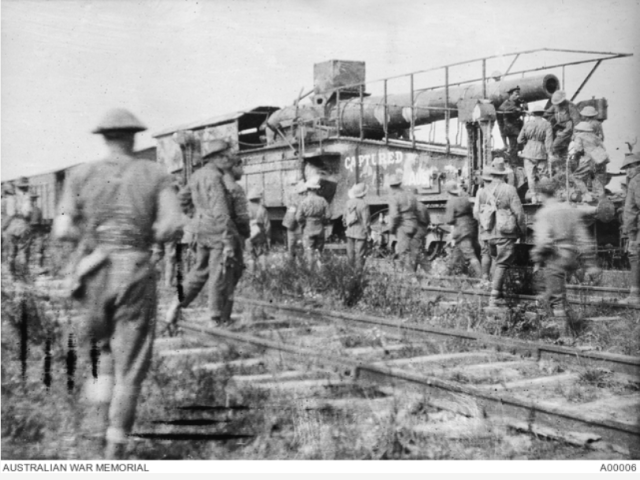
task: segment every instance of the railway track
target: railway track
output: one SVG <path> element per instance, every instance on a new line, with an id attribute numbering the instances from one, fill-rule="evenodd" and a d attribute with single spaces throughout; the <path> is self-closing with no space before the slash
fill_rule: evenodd
<path id="1" fill-rule="evenodd" d="M 207 323 L 205 310 L 187 309 L 182 323 L 183 337 L 156 339 L 156 355 L 168 361 L 190 358 L 199 371 L 229 375 L 228 397 L 241 399 L 244 389 L 284 390 L 301 394 L 309 409 L 330 403 L 334 408 L 355 408 L 363 402 L 388 409 L 397 398 L 411 396 L 432 407 L 473 421 L 481 419 L 520 431 L 606 451 L 612 450 L 630 458 L 639 458 L 640 432 L 640 358 L 509 339 L 468 331 L 437 328 L 390 319 L 240 298 L 241 317 L 230 328 L 213 328 Z M 228 434 L 220 432 L 219 406 L 185 405 L 184 409 L 151 425 L 141 425 L 133 434 L 140 439 L 249 441 L 251 432 Z M 66 305 L 68 316 L 78 315 L 78 311 L 65 300 L 59 300 L 63 293 L 60 281 L 42 278 L 36 284 L 39 295 Z M 223 408 L 227 417 L 235 415 L 234 406 L 242 404 L 239 399 Z M 428 430 L 434 425 L 416 424 L 416 431 Z M 229 348 L 240 353 L 240 358 L 228 358 Z M 460 290 L 449 289 L 458 296 Z"/>
<path id="2" fill-rule="evenodd" d="M 345 389 L 368 389 L 380 400 L 396 396 L 417 395 L 430 406 L 472 418 L 482 418 L 520 430 L 597 448 L 611 448 L 626 452 L 633 458 L 638 458 L 640 441 L 640 385 L 640 358 L 609 354 L 508 339 L 470 332 L 409 325 L 402 321 L 244 299 L 237 299 L 244 311 L 244 318 L 251 318 L 251 312 L 259 311 L 263 320 L 245 321 L 230 329 L 209 327 L 197 311 L 187 314 L 193 318 L 180 324 L 188 338 L 199 340 L 163 354 L 169 357 L 193 356 L 210 358 L 198 367 L 212 372 L 231 371 L 231 391 L 238 392 L 245 388 L 315 391 L 341 390 L 342 402 Z M 212 361 L 228 344 L 241 345 L 246 354 L 240 361 Z M 275 354 L 281 362 L 277 371 L 265 371 L 269 356 Z M 215 346 L 200 344 L 203 338 L 216 340 Z"/>

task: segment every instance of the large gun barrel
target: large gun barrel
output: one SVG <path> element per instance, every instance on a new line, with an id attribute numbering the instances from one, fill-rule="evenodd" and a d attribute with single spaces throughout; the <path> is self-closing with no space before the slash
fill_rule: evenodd
<path id="1" fill-rule="evenodd" d="M 497 110 L 508 97 L 508 91 L 516 86 L 520 86 L 520 95 L 526 103 L 550 98 L 554 92 L 560 88 L 559 78 L 552 74 L 494 82 L 486 84 L 486 96 L 481 83 L 448 88 L 448 102 L 445 88 L 424 90 L 415 90 L 413 101 L 413 114 L 411 107 L 412 103 L 410 94 L 388 95 L 386 100 L 387 128 L 390 133 L 410 129 L 412 116 L 416 127 L 445 119 L 447 108 L 450 113 L 450 118 L 457 118 L 459 101 L 485 98 L 491 102 Z M 358 97 L 339 103 L 335 108 L 340 116 L 341 135 L 359 135 L 362 121 L 362 130 L 366 133 L 384 133 L 385 98 L 381 96 L 363 98 L 362 103 Z"/>

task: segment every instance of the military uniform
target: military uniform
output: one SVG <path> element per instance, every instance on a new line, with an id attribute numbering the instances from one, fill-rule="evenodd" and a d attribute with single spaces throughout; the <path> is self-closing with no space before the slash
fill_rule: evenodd
<path id="1" fill-rule="evenodd" d="M 300 204 L 304 197 L 302 196 L 306 190 L 303 184 L 297 183 L 295 189 L 289 192 L 286 205 L 288 206 L 284 217 L 282 223 L 287 230 L 287 248 L 289 256 L 291 259 L 295 258 L 297 252 L 302 244 L 302 230 L 296 219 L 296 213 Z"/>
<path id="2" fill-rule="evenodd" d="M 528 188 L 532 196 L 532 203 L 536 202 L 535 194 L 536 174 L 545 175 L 549 175 L 548 159 L 552 157 L 553 134 L 551 124 L 546 120 L 539 116 L 533 116 L 524 126 L 518 137 L 518 144 L 525 144 L 522 153 L 524 160 L 524 166 L 528 183 Z"/>
<path id="3" fill-rule="evenodd" d="M 182 308 L 188 306 L 198 294 L 210 277 L 209 303 L 210 317 L 217 322 L 229 322 L 233 305 L 233 294 L 244 269 L 243 256 L 243 241 L 240 231 L 248 231 L 248 214 L 241 222 L 235 210 L 246 210 L 246 204 L 242 205 L 242 200 L 236 197 L 235 201 L 225 183 L 222 171 L 210 161 L 191 177 L 189 185 L 184 188 L 180 195 L 183 207 L 192 203 L 195 208 L 194 217 L 190 223 L 191 229 L 194 233 L 197 247 L 195 264 L 186 277 L 184 287 L 184 298 L 179 302 Z M 234 179 L 227 177 L 227 184 Z"/>
<path id="4" fill-rule="evenodd" d="M 20 182 L 12 201 L 7 205 L 9 221 L 4 230 L 4 237 L 7 242 L 8 248 L 9 271 L 13 275 L 21 274 L 26 276 L 29 272 L 29 252 L 32 234 L 30 223 L 30 219 L 32 208 L 28 193 L 28 180 L 24 177 Z"/>
<path id="5" fill-rule="evenodd" d="M 390 186 L 397 186 L 396 188 L 392 188 L 389 199 L 389 223 L 390 233 L 396 236 L 396 255 L 407 268 L 412 268 L 411 259 L 406 259 L 403 257 L 410 256 L 410 250 L 413 239 L 417 231 L 417 200 L 414 194 L 399 187 L 400 181 L 397 177 L 393 177 L 390 181 Z"/>
<path id="6" fill-rule="evenodd" d="M 568 148 L 572 138 L 574 128 L 580 121 L 580 114 L 576 106 L 571 102 L 567 100 L 565 92 L 557 91 L 552 98 L 553 105 L 545 112 L 544 117 L 551 123 L 554 134 L 554 140 L 552 146 L 553 155 L 559 158 L 566 159 Z M 562 165 L 557 166 L 562 168 Z"/>
<path id="7" fill-rule="evenodd" d="M 417 224 L 417 229 L 411 244 L 411 255 L 413 270 L 415 273 L 420 265 L 424 271 L 428 271 L 428 263 L 424 251 L 425 241 L 430 223 L 430 215 L 427 206 L 420 202 L 417 202 L 416 216 Z"/>
<path id="8" fill-rule="evenodd" d="M 515 217 L 516 231 L 512 233 L 505 233 L 499 230 L 496 214 L 496 222 L 488 236 L 494 272 L 493 275 L 491 297 L 492 303 L 503 296 L 503 287 L 506 271 L 511 265 L 515 258 L 515 243 L 518 238 L 526 234 L 526 220 L 521 202 L 514 187 L 500 181 L 501 176 L 499 172 L 492 170 L 493 180 L 490 186 L 486 188 L 482 198 L 477 198 L 480 203 L 486 202 L 484 195 L 492 195 L 495 199 L 496 208 L 509 211 Z"/>
<path id="9" fill-rule="evenodd" d="M 590 266 L 594 264 L 593 249 L 593 244 L 578 212 L 567 204 L 559 202 L 553 197 L 545 198 L 544 205 L 536 214 L 534 228 L 534 246 L 531 252 L 532 260 L 544 267 L 545 289 L 544 299 L 549 303 L 556 317 L 566 317 L 566 277 L 579 267 L 579 257 Z"/>
<path id="10" fill-rule="evenodd" d="M 628 238 L 628 249 L 629 259 L 631 266 L 631 294 L 627 301 L 634 304 L 640 304 L 640 154 L 628 155 L 623 168 L 633 164 L 632 170 L 628 172 L 630 179 L 628 185 L 628 190 L 624 208 L 624 228 Z M 635 159 L 636 163 L 628 163 Z"/>
<path id="11" fill-rule="evenodd" d="M 151 362 L 157 302 L 155 269 L 150 261 L 152 243 L 170 240 L 182 228 L 182 214 L 175 194 L 171 189 L 171 179 L 156 162 L 135 158 L 123 148 L 108 144 L 113 152 L 103 161 L 83 164 L 71 171 L 66 181 L 54 228 L 54 235 L 61 240 L 81 241 L 78 247 L 80 258 L 73 271 L 77 281 L 75 294 L 87 311 L 79 343 L 79 350 L 89 361 L 82 369 L 87 379 L 85 397 L 93 406 L 93 412 L 103 423 L 108 412 L 107 447 L 105 455 L 109 458 L 118 458 L 119 445 L 124 445 L 134 422 L 137 398 Z M 115 110 L 108 113 L 94 133 L 102 133 L 108 141 L 117 142 L 116 135 L 127 138 L 146 128 L 126 110 Z M 96 366 L 95 350 L 99 353 Z"/>
<path id="12" fill-rule="evenodd" d="M 491 255 L 491 249 L 489 243 L 491 236 L 491 231 L 484 228 L 480 223 L 480 212 L 482 209 L 482 205 L 486 204 L 488 200 L 487 190 L 491 184 L 492 179 L 488 171 L 484 171 L 482 177 L 485 183 L 478 191 L 476 197 L 476 201 L 473 207 L 474 218 L 478 221 L 478 238 L 481 250 L 481 263 L 482 277 L 483 281 L 490 281 L 492 260 Z"/>
<path id="13" fill-rule="evenodd" d="M 32 257 L 32 252 L 35 253 L 36 258 L 36 262 L 39 268 L 43 268 L 44 264 L 46 241 L 46 234 L 42 211 L 37 205 L 33 204 L 29 219 L 29 223 L 31 232 L 31 237 L 28 246 L 27 259 Z M 37 195 L 32 195 L 32 199 L 37 197 Z"/>
<path id="14" fill-rule="evenodd" d="M 317 194 L 310 191 L 300 204 L 296 212 L 296 220 L 302 229 L 302 239 L 308 262 L 311 263 L 314 259 L 318 252 L 322 252 L 325 243 L 324 224 L 328 223 L 331 219 L 330 210 L 329 205 L 325 199 Z M 319 185 L 312 182 L 307 188 L 318 189 Z"/>
<path id="15" fill-rule="evenodd" d="M 249 219 L 251 232 L 247 243 L 251 254 L 254 260 L 262 259 L 264 262 L 264 256 L 268 253 L 269 247 L 269 240 L 271 236 L 271 224 L 267 209 L 261 203 L 253 201 L 251 197 L 248 206 Z"/>
<path id="16" fill-rule="evenodd" d="M 362 197 L 366 194 L 368 189 L 361 184 L 356 184 L 350 191 L 350 197 L 346 204 L 343 216 L 343 222 L 346 228 L 347 246 L 347 257 L 350 264 L 354 267 L 360 269 L 364 267 L 366 247 L 366 242 L 370 235 L 370 213 L 369 206 Z"/>
<path id="17" fill-rule="evenodd" d="M 522 117 L 526 108 L 526 103 L 519 98 L 515 99 L 509 98 L 502 103 L 498 110 L 499 114 L 502 114 L 502 120 L 501 124 L 502 128 L 501 133 L 507 140 L 507 149 L 511 165 L 518 166 L 518 158 L 517 154 L 518 148 L 518 137 L 524 124 Z"/>
<path id="18" fill-rule="evenodd" d="M 595 157 L 595 151 L 604 152 L 603 144 L 599 137 L 592 131 L 588 131 L 578 130 L 578 127 L 587 128 L 592 128 L 585 122 L 581 122 L 576 128 L 576 132 L 570 149 L 570 153 L 579 157 L 579 164 L 572 174 L 573 181 L 577 189 L 585 196 L 589 193 L 588 185 L 593 179 L 592 186 L 593 195 L 598 198 L 604 195 L 604 189 L 607 182 L 606 173 L 606 166 L 609 161 L 608 157 L 602 161 L 602 157 Z"/>
<path id="19" fill-rule="evenodd" d="M 483 274 L 475 250 L 475 240 L 477 236 L 477 223 L 473 216 L 473 206 L 467 196 L 451 196 L 446 202 L 444 222 L 453 226 L 452 238 L 455 245 L 449 263 L 449 274 L 451 274 L 454 266 L 462 257 L 468 261 L 475 277 L 479 277 Z M 450 190 L 451 195 L 459 195 L 458 190 Z"/>

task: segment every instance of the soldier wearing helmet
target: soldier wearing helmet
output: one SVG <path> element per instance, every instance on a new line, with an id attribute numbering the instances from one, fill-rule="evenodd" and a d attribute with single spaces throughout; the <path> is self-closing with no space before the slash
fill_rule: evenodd
<path id="1" fill-rule="evenodd" d="M 179 292 L 167 311 L 166 318 L 169 325 L 177 322 L 180 310 L 187 307 L 196 297 L 209 279 L 209 312 L 211 321 L 217 326 L 230 323 L 233 306 L 233 294 L 244 269 L 243 256 L 243 244 L 248 232 L 248 219 L 246 203 L 243 204 L 243 197 L 232 195 L 234 178 L 231 172 L 239 159 L 232 153 L 230 144 L 223 140 L 215 140 L 206 145 L 207 151 L 202 157 L 207 163 L 192 176 L 188 185 L 179 193 L 183 208 L 194 207 L 195 213 L 189 227 L 195 236 L 196 248 L 196 263 L 186 277 L 182 298 Z"/>
<path id="2" fill-rule="evenodd" d="M 32 232 L 30 224 L 30 218 L 32 209 L 32 205 L 29 196 L 29 180 L 25 177 L 20 177 L 15 183 L 14 195 L 9 196 L 6 204 L 8 221 L 4 228 L 4 238 L 7 242 L 9 267 L 10 273 L 14 278 L 17 276 L 25 276 L 29 274 L 29 260 L 30 246 L 32 238 Z"/>
<path id="3" fill-rule="evenodd" d="M 502 122 L 498 123 L 501 128 L 501 132 L 503 136 L 507 141 L 506 145 L 510 163 L 513 167 L 522 165 L 518 165 L 519 161 L 517 154 L 518 148 L 518 137 L 524 124 L 523 117 L 527 109 L 527 106 L 520 96 L 520 87 L 517 86 L 507 91 L 509 97 L 500 106 L 497 113 L 502 117 Z"/>
<path id="4" fill-rule="evenodd" d="M 271 225 L 268 212 L 262 203 L 263 193 L 261 189 L 253 187 L 249 192 L 247 197 L 249 201 L 248 205 L 248 209 L 250 225 L 250 235 L 247 244 L 247 248 L 250 252 L 253 263 L 253 269 L 258 264 L 264 269 L 266 266 L 266 255 L 270 249 Z"/>
<path id="5" fill-rule="evenodd" d="M 307 194 L 300 204 L 296 212 L 296 220 L 302 229 L 302 240 L 308 263 L 311 267 L 319 255 L 323 250 L 325 241 L 324 227 L 331 219 L 329 204 L 319 193 L 321 186 L 319 178 L 315 177 L 307 181 L 306 186 Z"/>
<path id="6" fill-rule="evenodd" d="M 564 91 L 559 90 L 554 92 L 551 101 L 551 106 L 545 111 L 544 118 L 550 122 L 554 133 L 554 140 L 552 146 L 553 155 L 559 160 L 552 170 L 553 174 L 564 169 L 569 147 L 572 137 L 574 128 L 580 121 L 580 114 L 577 108 L 572 102 L 568 100 Z"/>
<path id="7" fill-rule="evenodd" d="M 552 318 L 550 322 L 543 326 L 542 336 L 558 337 L 565 326 L 567 319 L 565 284 L 568 276 L 579 267 L 578 256 L 588 265 L 587 273 L 592 275 L 598 272 L 594 259 L 594 244 L 588 233 L 584 224 L 574 208 L 570 207 L 567 203 L 561 203 L 554 197 L 557 186 L 556 181 L 544 178 L 538 184 L 538 193 L 544 206 L 536 214 L 534 227 L 535 243 L 531 253 L 532 260 L 543 268 L 545 283 L 545 291 L 543 298 L 549 305 L 552 311 Z"/>
<path id="8" fill-rule="evenodd" d="M 570 145 L 569 152 L 572 162 L 578 161 L 577 168 L 573 171 L 572 178 L 577 189 L 581 192 L 583 200 L 587 203 L 591 202 L 594 196 L 597 199 L 604 195 L 604 189 L 607 182 L 606 166 L 609 162 L 609 157 L 600 138 L 595 134 L 591 125 L 587 122 L 580 122 L 575 128 L 575 133 L 573 141 Z M 593 194 L 589 192 L 587 184 L 591 182 Z"/>
<path id="9" fill-rule="evenodd" d="M 123 108 L 108 112 L 93 132 L 103 136 L 109 152 L 105 160 L 82 164 L 71 171 L 66 181 L 53 228 L 55 238 L 77 243 L 76 261 L 73 265 L 73 295 L 86 308 L 86 318 L 79 339 L 79 351 L 86 355 L 86 362 L 79 367 L 86 379 L 83 399 L 90 407 L 82 422 L 83 434 L 89 439 L 107 443 L 103 453 L 106 459 L 124 458 L 129 434 L 134 423 L 136 406 L 142 383 L 149 369 L 155 332 L 155 318 L 157 305 L 155 270 L 151 260 L 152 243 L 170 241 L 182 232 L 183 217 L 177 197 L 171 186 L 171 177 L 155 162 L 133 157 L 134 134 L 147 129 L 136 117 Z"/>
<path id="10" fill-rule="evenodd" d="M 412 269 L 415 262 L 411 254 L 411 247 L 413 240 L 418 228 L 417 219 L 417 199 L 413 193 L 402 188 L 402 180 L 400 176 L 396 174 L 390 177 L 388 182 L 390 191 L 389 198 L 389 223 L 390 233 L 396 236 L 396 259 L 399 259 L 402 266 L 408 269 Z"/>
<path id="11" fill-rule="evenodd" d="M 347 257 L 350 264 L 355 268 L 360 269 L 364 267 L 366 247 L 366 241 L 370 238 L 371 232 L 370 212 L 369 207 L 364 198 L 368 192 L 368 187 L 363 183 L 358 183 L 351 188 L 348 193 L 349 199 L 345 206 L 345 210 L 343 214 L 343 222 L 346 228 L 347 246 Z"/>
<path id="12" fill-rule="evenodd" d="M 593 130 L 594 134 L 600 138 L 600 140 L 604 142 L 604 135 L 603 131 L 602 124 L 598 119 L 598 111 L 592 106 L 589 105 L 585 107 L 580 111 L 581 121 L 584 121 L 590 124 Z"/>
<path id="13" fill-rule="evenodd" d="M 624 209 L 624 229 L 628 238 L 628 253 L 631 266 L 631 289 L 630 296 L 623 302 L 635 305 L 640 305 L 640 153 L 626 154 L 623 164 L 621 168 L 627 171 L 628 185 L 628 189 Z"/>
<path id="14" fill-rule="evenodd" d="M 446 183 L 445 188 L 449 196 L 446 204 L 444 222 L 453 226 L 452 235 L 452 239 L 454 243 L 454 248 L 449 263 L 449 274 L 452 274 L 453 268 L 459 259 L 463 258 L 468 261 L 474 277 L 480 278 L 482 275 L 482 271 L 480 263 L 476 255 L 475 248 L 477 236 L 477 223 L 473 215 L 473 205 L 467 196 L 463 195 L 456 181 L 452 180 Z"/>

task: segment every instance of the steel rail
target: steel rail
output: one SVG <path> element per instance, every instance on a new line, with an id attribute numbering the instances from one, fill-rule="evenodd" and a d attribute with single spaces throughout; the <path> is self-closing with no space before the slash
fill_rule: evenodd
<path id="1" fill-rule="evenodd" d="M 604 441 L 615 444 L 628 446 L 633 453 L 640 442 L 640 426 L 627 424 L 607 419 L 590 418 L 581 412 L 568 411 L 549 403 L 524 400 L 507 393 L 497 393 L 426 375 L 422 375 L 396 368 L 361 362 L 348 357 L 322 354 L 317 351 L 249 335 L 231 332 L 218 328 L 208 328 L 197 324 L 183 323 L 182 327 L 187 330 L 227 340 L 276 350 L 294 355 L 303 359 L 340 368 L 343 373 L 347 366 L 357 381 L 408 387 L 425 395 L 425 401 L 434 406 L 470 416 L 497 416 L 515 419 L 526 419 L 530 430 L 536 425 L 542 425 L 568 432 L 575 431 L 599 435 Z M 471 401 L 475 408 L 469 408 Z"/>
<path id="2" fill-rule="evenodd" d="M 537 360 L 550 359 L 558 360 L 583 366 L 594 366 L 608 369 L 612 371 L 633 375 L 640 379 L 640 357 L 581 350 L 542 343 L 511 339 L 482 333 L 403 323 L 402 320 L 389 320 L 375 316 L 349 313 L 331 310 L 309 308 L 238 297 L 236 301 L 242 304 L 255 306 L 281 314 L 289 314 L 299 318 L 312 318 L 316 320 L 335 320 L 346 321 L 370 327 L 381 327 L 396 333 L 402 332 L 412 336 L 417 336 L 427 339 L 435 337 L 472 341 L 482 345 L 491 345 L 502 351 L 524 353 Z"/>

